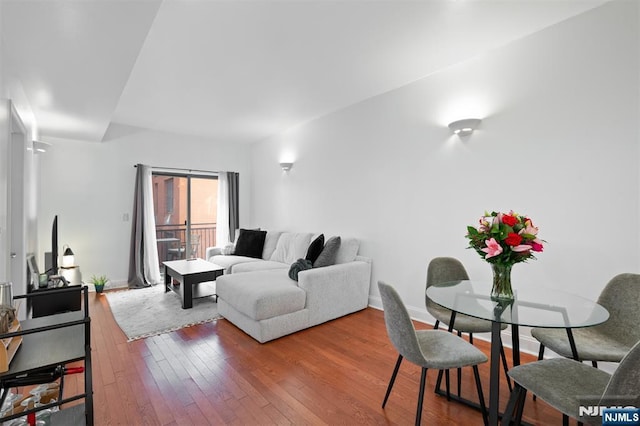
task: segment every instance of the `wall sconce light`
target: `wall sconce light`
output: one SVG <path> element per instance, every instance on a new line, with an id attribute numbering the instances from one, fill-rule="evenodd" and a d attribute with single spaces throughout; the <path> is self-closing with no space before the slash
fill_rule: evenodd
<path id="1" fill-rule="evenodd" d="M 448 126 L 453 132 L 459 136 L 466 136 L 471 134 L 481 123 L 481 119 L 470 118 L 472 119 L 464 119 L 451 122 Z"/>
<path id="2" fill-rule="evenodd" d="M 75 266 L 75 261 L 74 254 L 70 247 L 66 245 L 65 244 L 62 259 L 62 265 L 60 265 L 64 268 L 69 268 Z"/>
<path id="3" fill-rule="evenodd" d="M 33 141 L 33 150 L 35 154 L 45 153 L 52 145 L 50 143 L 34 140 Z"/>
<path id="4" fill-rule="evenodd" d="M 292 168 L 293 164 L 294 163 L 286 162 L 282 162 L 281 161 L 280 166 L 284 172 L 287 172 Z"/>

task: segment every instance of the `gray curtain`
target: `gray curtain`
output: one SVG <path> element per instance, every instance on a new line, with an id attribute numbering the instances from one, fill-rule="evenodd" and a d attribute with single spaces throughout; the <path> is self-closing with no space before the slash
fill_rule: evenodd
<path id="1" fill-rule="evenodd" d="M 151 169 L 147 165 L 137 164 L 133 210 L 128 283 L 128 288 L 141 288 L 156 284 L 160 282 L 159 266 L 155 232 L 155 218 L 153 214 L 153 201 L 150 187 Z"/>
<path id="2" fill-rule="evenodd" d="M 229 196 L 229 226 L 230 240 L 235 241 L 235 233 L 239 226 L 239 173 L 235 172 L 227 172 L 227 176 L 229 188 L 228 194 Z"/>

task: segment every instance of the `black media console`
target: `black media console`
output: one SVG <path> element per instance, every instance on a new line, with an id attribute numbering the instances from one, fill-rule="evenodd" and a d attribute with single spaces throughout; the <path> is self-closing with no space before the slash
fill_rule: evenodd
<path id="1" fill-rule="evenodd" d="M 30 288 L 29 293 L 36 293 L 46 291 L 52 293 L 45 296 L 28 298 L 28 308 L 31 312 L 31 317 L 35 318 L 57 314 L 66 312 L 77 311 L 81 310 L 81 295 L 82 285 L 71 285 L 69 286 L 56 287 Z M 65 290 L 73 289 L 78 291 L 66 291 L 56 294 L 56 290 Z"/>

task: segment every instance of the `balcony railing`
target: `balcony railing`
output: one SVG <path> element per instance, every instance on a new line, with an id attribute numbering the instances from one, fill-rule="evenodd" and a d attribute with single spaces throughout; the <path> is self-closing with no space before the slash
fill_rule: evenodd
<path id="1" fill-rule="evenodd" d="M 158 243 L 158 253 L 160 263 L 167 260 L 172 260 L 183 259 L 191 257 L 205 258 L 205 254 L 206 248 L 215 245 L 216 235 L 216 223 L 195 223 L 191 225 L 191 246 L 187 251 L 186 236 L 186 225 L 181 224 L 169 225 L 156 225 L 156 236 Z"/>

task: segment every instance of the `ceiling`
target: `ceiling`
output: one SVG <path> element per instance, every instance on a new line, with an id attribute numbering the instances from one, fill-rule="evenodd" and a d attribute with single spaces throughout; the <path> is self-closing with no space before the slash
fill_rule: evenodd
<path id="1" fill-rule="evenodd" d="M 2 47 L 0 54 L 6 80 L 19 81 L 38 124 L 40 139 L 63 138 L 94 142 L 103 141 L 110 126 L 129 126 L 203 137 L 214 141 L 255 142 L 315 118 L 401 86 L 442 69 L 518 39 L 604 3 L 607 0 L 428 0 L 420 1 L 386 0 L 290 0 L 223 1 L 205 0 L 83 0 L 0 0 Z"/>

